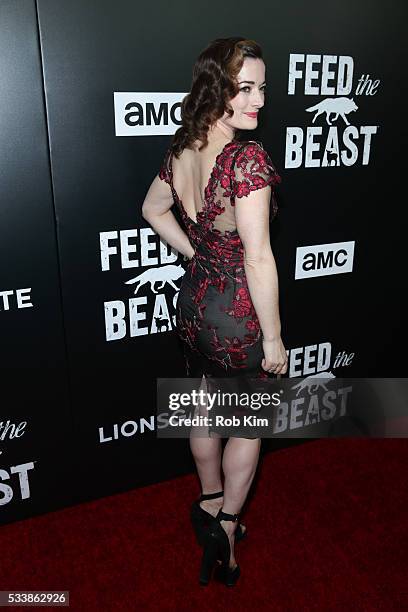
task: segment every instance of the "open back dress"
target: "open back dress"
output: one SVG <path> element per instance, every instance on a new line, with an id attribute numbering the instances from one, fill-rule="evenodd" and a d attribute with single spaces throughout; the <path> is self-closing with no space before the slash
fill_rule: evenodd
<path id="1" fill-rule="evenodd" d="M 186 366 L 186 375 L 190 377 L 235 377 L 244 375 L 254 378 L 267 378 L 268 374 L 260 367 L 263 356 L 261 331 L 259 321 L 248 288 L 244 267 L 244 248 L 237 230 L 235 215 L 235 200 L 246 196 L 255 190 L 271 186 L 270 221 L 277 215 L 275 184 L 282 182 L 267 152 L 259 141 L 233 141 L 227 143 L 217 157 L 204 193 L 204 200 L 195 220 L 189 217 L 174 187 L 172 163 L 173 153 L 171 148 L 167 149 L 159 174 L 160 178 L 169 184 L 194 253 L 183 276 L 176 307 L 176 328 L 183 347 Z"/>

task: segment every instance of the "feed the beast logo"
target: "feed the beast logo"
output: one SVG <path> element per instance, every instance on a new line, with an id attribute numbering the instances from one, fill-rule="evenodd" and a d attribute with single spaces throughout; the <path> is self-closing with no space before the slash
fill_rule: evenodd
<path id="1" fill-rule="evenodd" d="M 179 256 L 178 252 L 166 243 L 150 228 L 102 231 L 99 236 L 101 272 L 112 273 L 123 278 L 122 283 L 129 286 L 117 296 L 110 294 L 104 302 L 105 324 L 106 341 L 123 340 L 133 337 L 170 331 L 176 326 L 176 306 L 182 277 L 185 273 L 184 268 L 177 263 Z M 121 276 L 122 269 L 125 273 Z"/>
<path id="2" fill-rule="evenodd" d="M 185 93 L 141 92 L 114 92 L 115 135 L 118 136 L 172 135 L 181 124 L 181 116 L 180 112 L 182 99 L 188 94 Z"/>
<path id="3" fill-rule="evenodd" d="M 378 125 L 361 125 L 366 112 L 371 111 L 369 107 L 372 97 L 376 95 L 380 80 L 372 78 L 370 74 L 362 74 L 354 78 L 354 59 L 350 56 L 299 54 L 294 53 L 289 55 L 288 88 L 288 96 L 303 95 L 311 98 L 308 104 L 303 104 L 306 100 L 302 99 L 301 103 L 305 114 L 301 111 L 300 120 L 301 126 L 286 127 L 285 168 L 333 166 L 351 166 L 357 163 L 367 165 L 370 160 L 372 146 L 379 127 Z"/>
<path id="4" fill-rule="evenodd" d="M 354 249 L 355 241 L 297 247 L 296 252 L 296 260 L 295 279 L 298 279 L 352 272 L 353 267 Z"/>

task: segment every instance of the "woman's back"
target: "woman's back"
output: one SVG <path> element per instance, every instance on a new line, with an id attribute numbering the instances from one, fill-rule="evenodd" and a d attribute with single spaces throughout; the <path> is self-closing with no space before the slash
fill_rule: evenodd
<path id="1" fill-rule="evenodd" d="M 196 220 L 198 211 L 202 210 L 204 204 L 206 191 L 215 162 L 224 145 L 217 144 L 210 144 L 200 151 L 198 147 L 201 143 L 197 140 L 192 149 L 185 148 L 181 153 L 179 158 L 173 156 L 172 160 L 174 188 L 182 201 L 187 214 L 191 219 Z"/>
<path id="2" fill-rule="evenodd" d="M 219 235 L 236 232 L 237 228 L 234 209 L 236 197 L 241 198 L 258 189 L 279 183 L 281 179 L 277 173 L 269 156 L 261 144 L 255 141 L 239 141 L 231 140 L 223 146 L 210 144 L 201 151 L 184 148 L 178 160 L 168 148 L 159 176 L 171 185 L 176 205 L 179 209 L 194 247 L 198 246 L 195 239 L 197 229 L 206 232 L 212 231 Z M 276 201 L 272 191 L 272 218 L 276 213 Z"/>

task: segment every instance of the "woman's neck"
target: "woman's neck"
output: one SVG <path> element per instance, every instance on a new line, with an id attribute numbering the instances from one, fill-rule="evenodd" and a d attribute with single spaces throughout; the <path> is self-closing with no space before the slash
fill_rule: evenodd
<path id="1" fill-rule="evenodd" d="M 215 125 L 210 127 L 207 133 L 208 144 L 211 145 L 225 144 L 230 141 L 234 140 L 235 129 L 230 127 L 218 120 Z"/>
<path id="2" fill-rule="evenodd" d="M 211 126 L 207 132 L 207 144 L 206 148 L 208 147 L 215 150 L 222 148 L 226 144 L 234 139 L 235 133 L 235 129 L 225 125 L 218 120 L 213 126 Z M 193 150 L 197 151 L 199 147 L 203 144 L 200 140 L 196 140 L 193 145 Z"/>

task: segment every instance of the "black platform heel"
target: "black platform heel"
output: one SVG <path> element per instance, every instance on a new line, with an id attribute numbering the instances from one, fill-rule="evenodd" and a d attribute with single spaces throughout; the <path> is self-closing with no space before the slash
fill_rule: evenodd
<path id="1" fill-rule="evenodd" d="M 199 581 L 202 586 L 207 586 L 211 578 L 214 568 L 217 564 L 217 561 L 219 545 L 214 533 L 211 531 L 207 531 L 204 538 L 203 550 L 203 554 L 201 564 Z"/>
<path id="2" fill-rule="evenodd" d="M 200 502 L 205 500 L 214 499 L 224 496 L 224 491 L 219 492 L 210 494 L 203 494 L 196 500 L 192 503 L 190 515 L 191 520 L 196 536 L 198 542 L 200 546 L 204 545 L 205 534 L 211 521 L 214 520 L 214 516 L 207 512 L 200 506 Z M 243 525 L 238 524 L 235 533 L 235 540 L 238 541 L 242 540 L 248 534 L 242 529 Z"/>
<path id="3" fill-rule="evenodd" d="M 228 535 L 221 525 L 219 521 L 238 521 L 239 514 L 229 514 L 224 512 L 220 509 L 215 519 L 213 519 L 205 536 L 203 554 L 200 571 L 200 584 L 206 586 L 211 578 L 215 567 L 215 577 L 227 586 L 234 586 L 238 580 L 241 572 L 238 563 L 234 568 L 230 568 L 229 563 L 231 552 Z M 222 564 L 217 567 L 217 559 L 221 559 Z"/>

